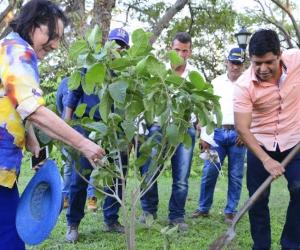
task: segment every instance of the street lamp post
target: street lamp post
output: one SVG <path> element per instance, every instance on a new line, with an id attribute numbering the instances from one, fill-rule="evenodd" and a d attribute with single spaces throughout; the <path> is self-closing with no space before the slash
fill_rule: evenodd
<path id="1" fill-rule="evenodd" d="M 247 31 L 244 27 L 244 25 L 241 30 L 237 33 L 236 32 L 235 36 L 237 40 L 237 44 L 238 42 L 239 47 L 245 50 L 249 42 L 251 33 Z"/>

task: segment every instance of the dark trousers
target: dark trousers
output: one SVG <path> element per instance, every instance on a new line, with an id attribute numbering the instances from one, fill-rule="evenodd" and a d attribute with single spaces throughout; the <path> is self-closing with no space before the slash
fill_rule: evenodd
<path id="1" fill-rule="evenodd" d="M 66 215 L 69 226 L 78 226 L 84 216 L 84 209 L 86 201 L 88 183 L 79 176 L 76 171 L 72 168 L 72 176 L 69 194 L 69 207 Z M 119 217 L 118 212 L 120 207 L 120 203 L 114 198 L 106 195 L 103 208 L 104 214 L 104 221 L 107 223 L 116 223 Z M 79 171 L 82 173 L 86 170 L 93 170 L 93 168 L 89 161 L 82 154 L 80 157 L 80 165 L 81 167 Z M 121 158 L 122 166 L 127 165 L 128 160 L 128 156 L 123 154 L 121 151 Z M 122 198 L 122 190 L 121 181 L 118 181 L 119 184 L 118 189 L 118 195 L 121 200 Z M 109 191 L 106 187 L 104 191 L 105 191 L 111 194 L 116 191 L 113 186 Z M 91 179 L 90 178 L 91 172 L 84 175 L 87 180 Z M 124 175 L 127 173 L 127 167 L 122 169 Z M 89 133 L 90 132 L 84 131 L 86 137 L 88 137 Z M 110 159 L 108 160 L 111 162 L 114 160 Z M 114 178 L 114 182 L 116 183 L 116 178 Z M 81 133 L 83 132 L 79 130 Z"/>
<path id="2" fill-rule="evenodd" d="M 285 224 L 282 233 L 280 242 L 283 249 L 299 249 L 300 243 L 300 153 L 298 153 L 291 161 L 286 168 L 284 175 L 288 183 L 288 189 L 290 196 L 290 201 L 287 210 Z M 265 191 L 258 199 L 254 205 L 249 209 L 249 216 L 251 227 L 251 233 L 254 243 L 252 250 L 269 250 L 271 246 L 271 238 L 270 215 L 268 204 L 269 203 L 270 187 L 265 190 Z M 248 150 L 247 155 L 247 187 L 249 192 L 249 196 L 252 196 L 253 194 L 270 175 L 265 169 L 261 161 Z M 279 149 L 275 152 L 266 150 L 262 147 L 270 157 L 281 163 L 284 159 L 293 148 L 292 148 L 281 153 Z M 276 183 L 272 184 L 276 186 Z"/>
<path id="3" fill-rule="evenodd" d="M 19 195 L 18 190 L 16 182 L 12 188 L 8 188 L 0 185 L 0 198 L 1 196 L 0 203 L 0 249 L 11 250 L 25 250 L 25 244 L 20 238 L 17 232 L 16 225 L 16 212 L 19 199 Z"/>

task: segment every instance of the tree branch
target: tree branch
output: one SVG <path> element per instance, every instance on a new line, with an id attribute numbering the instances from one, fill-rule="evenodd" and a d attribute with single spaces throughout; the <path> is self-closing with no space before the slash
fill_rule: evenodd
<path id="1" fill-rule="evenodd" d="M 280 1 L 276 0 L 270 0 L 285 12 L 287 13 L 293 24 L 294 29 L 296 33 L 297 39 L 298 37 L 298 42 L 297 44 L 300 49 L 300 30 L 296 21 L 291 11 L 290 6 L 290 1 L 288 0 L 286 2 L 286 6 L 283 5 Z"/>
<path id="2" fill-rule="evenodd" d="M 177 0 L 173 6 L 166 12 L 162 18 L 158 21 L 156 26 L 152 29 L 153 36 L 149 38 L 149 41 L 150 45 L 154 45 L 153 44 L 157 39 L 161 33 L 164 29 L 169 27 L 169 22 L 177 13 L 183 9 L 188 2 L 188 0 Z"/>

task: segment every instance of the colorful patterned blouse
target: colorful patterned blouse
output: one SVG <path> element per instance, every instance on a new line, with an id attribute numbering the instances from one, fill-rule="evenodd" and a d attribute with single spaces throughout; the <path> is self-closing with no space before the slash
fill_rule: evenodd
<path id="1" fill-rule="evenodd" d="M 39 107 L 44 104 L 44 100 L 42 96 L 42 92 L 39 86 L 40 82 L 36 55 L 31 46 L 16 33 L 13 32 L 0 41 L 0 185 L 11 188 L 14 184 L 17 174 L 19 173 L 23 154 L 23 149 L 25 145 L 25 119 Z"/>

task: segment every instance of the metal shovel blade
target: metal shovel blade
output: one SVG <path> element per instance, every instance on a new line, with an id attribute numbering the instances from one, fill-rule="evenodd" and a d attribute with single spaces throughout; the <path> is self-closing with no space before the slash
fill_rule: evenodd
<path id="1" fill-rule="evenodd" d="M 233 228 L 231 226 L 227 231 L 219 236 L 207 249 L 208 250 L 220 250 L 230 242 L 236 235 L 236 234 Z"/>
<path id="2" fill-rule="evenodd" d="M 272 182 L 274 180 L 272 176 L 270 175 L 256 191 L 246 202 L 233 219 L 231 227 L 224 233 L 217 238 L 207 249 L 208 250 L 219 250 L 226 246 L 236 235 L 235 228 L 238 222 L 241 218 L 250 208 L 267 188 Z M 300 142 L 298 142 L 296 146 L 294 148 L 285 158 L 281 163 L 283 167 L 286 167 L 289 162 L 293 159 L 300 149 Z"/>

